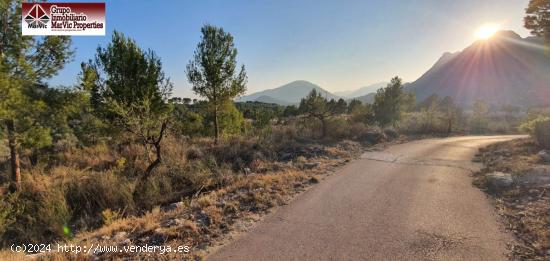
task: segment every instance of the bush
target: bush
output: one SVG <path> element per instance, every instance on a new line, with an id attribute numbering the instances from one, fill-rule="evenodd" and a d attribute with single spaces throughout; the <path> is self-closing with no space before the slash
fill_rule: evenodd
<path id="1" fill-rule="evenodd" d="M 533 117 L 520 125 L 519 128 L 520 131 L 529 133 L 536 141 L 540 146 L 546 149 L 550 149 L 550 117 L 548 116 L 536 115 L 538 116 Z"/>
<path id="2" fill-rule="evenodd" d="M 535 125 L 533 134 L 535 139 L 540 146 L 546 149 L 550 149 L 550 119 L 545 119 L 547 120 L 538 121 Z"/>
<path id="3" fill-rule="evenodd" d="M 44 243 L 62 239 L 71 236 L 70 230 L 67 225 L 70 220 L 70 211 L 62 190 L 53 188 L 51 183 L 46 180 L 43 176 L 35 177 L 30 177 L 26 175 L 26 182 L 22 183 L 21 190 L 16 193 L 7 195 L 2 201 L 2 220 L 4 228 L 4 232 L 2 235 L 2 245 L 29 243 Z"/>
<path id="4" fill-rule="evenodd" d="M 102 212 L 107 209 L 115 211 L 123 211 L 126 213 L 131 213 L 135 212 L 134 200 L 133 199 L 134 185 L 132 181 L 111 171 L 100 173 L 94 172 L 80 176 L 74 176 L 65 184 L 66 190 L 65 196 L 72 213 L 72 221 L 77 228 L 87 228 L 100 226 L 102 223 Z"/>

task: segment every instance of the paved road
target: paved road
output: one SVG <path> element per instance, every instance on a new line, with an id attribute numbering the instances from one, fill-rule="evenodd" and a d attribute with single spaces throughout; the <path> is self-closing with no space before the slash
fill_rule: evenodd
<path id="1" fill-rule="evenodd" d="M 508 140 L 519 136 L 483 136 L 423 140 L 392 146 L 382 152 L 369 152 L 298 197 L 288 205 L 278 209 L 250 231 L 209 256 L 207 260 L 506 260 L 506 243 L 512 238 L 502 228 L 493 209 L 485 195 L 471 184 L 470 171 L 477 167 L 471 160 L 478 148 L 494 142 Z"/>

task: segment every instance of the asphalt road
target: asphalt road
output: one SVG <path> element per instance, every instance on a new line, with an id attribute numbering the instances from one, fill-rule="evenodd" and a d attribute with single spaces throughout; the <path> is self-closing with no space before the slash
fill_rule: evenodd
<path id="1" fill-rule="evenodd" d="M 299 196 L 288 205 L 277 209 L 252 229 L 208 256 L 207 260 L 506 260 L 506 243 L 513 239 L 504 231 L 492 206 L 484 194 L 471 184 L 470 172 L 480 167 L 470 161 L 478 148 L 495 142 L 513 139 L 519 136 L 480 136 L 423 140 L 392 146 L 383 151 L 367 152 L 335 174 L 327 178 L 311 189 Z"/>

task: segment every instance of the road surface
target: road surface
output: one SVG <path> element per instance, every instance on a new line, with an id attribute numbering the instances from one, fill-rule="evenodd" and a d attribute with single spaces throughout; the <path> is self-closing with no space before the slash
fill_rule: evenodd
<path id="1" fill-rule="evenodd" d="M 478 148 L 496 142 L 517 138 L 522 136 L 478 136 L 423 140 L 392 146 L 380 152 L 367 152 L 335 174 L 296 198 L 287 206 L 281 207 L 261 221 L 252 229 L 208 256 L 209 260 L 506 260 L 506 243 L 513 239 L 504 230 L 492 206 L 484 194 L 472 185 L 469 174 L 478 167 L 471 160 Z"/>

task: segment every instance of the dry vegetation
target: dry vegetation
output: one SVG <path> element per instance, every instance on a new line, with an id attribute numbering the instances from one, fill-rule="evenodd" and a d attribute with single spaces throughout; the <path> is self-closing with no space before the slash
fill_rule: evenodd
<path id="1" fill-rule="evenodd" d="M 511 245 L 512 254 L 511 258 L 515 260 L 548 260 L 550 256 L 550 185 L 544 182 L 529 184 L 521 184 L 520 180 L 535 167 L 545 167 L 537 154 L 541 149 L 532 138 L 528 138 L 495 144 L 481 149 L 476 159 L 484 163 L 484 167 L 475 177 L 475 184 L 489 192 L 493 198 L 499 214 L 503 217 L 507 228 L 513 232 L 518 240 Z M 497 191 L 487 188 L 487 174 L 495 171 L 513 174 L 515 183 L 509 188 Z"/>
<path id="2" fill-rule="evenodd" d="M 170 134 L 164 141 L 163 162 L 148 179 L 144 179 L 134 176 L 147 166 L 148 152 L 143 146 L 135 143 L 125 143 L 114 145 L 99 144 L 92 147 L 72 147 L 51 155 L 45 163 L 34 166 L 24 161 L 22 190 L 9 195 L 0 207 L 2 220 L 3 244 L 22 243 L 66 242 L 81 245 L 168 245 L 172 246 L 189 245 L 192 251 L 183 257 L 191 259 L 198 258 L 205 254 L 208 248 L 220 242 L 228 233 L 246 230 L 249 225 L 274 207 L 285 204 L 294 196 L 358 155 L 364 147 L 393 139 L 397 134 L 393 131 L 356 124 L 348 127 L 345 121 L 329 121 L 330 128 L 326 138 L 321 140 L 308 138 L 317 136 L 318 124 L 298 118 L 295 122 L 287 122 L 283 125 L 273 125 L 258 136 L 228 136 L 216 144 L 209 138 L 177 138 Z M 136 257 L 135 253 L 100 254 L 95 255 L 109 258 Z M 35 255 L 37 259 L 66 258 L 71 254 L 55 253 L 51 255 Z M 157 255 L 153 258 L 181 258 L 182 253 Z M 81 254 L 77 259 L 87 259 L 93 257 Z M 146 253 L 138 256 L 146 258 Z"/>

